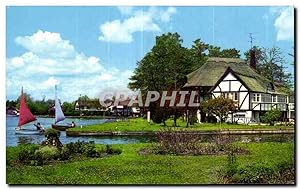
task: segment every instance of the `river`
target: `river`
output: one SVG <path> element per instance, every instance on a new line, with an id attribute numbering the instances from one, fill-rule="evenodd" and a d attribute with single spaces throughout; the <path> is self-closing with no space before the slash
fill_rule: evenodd
<path id="1" fill-rule="evenodd" d="M 44 135 L 19 135 L 15 134 L 15 129 L 18 123 L 18 117 L 14 117 L 6 116 L 6 146 L 16 146 L 20 144 L 24 144 L 33 143 L 35 144 L 40 143 L 45 139 Z M 71 142 L 77 142 L 78 140 L 83 141 L 93 141 L 97 144 L 125 144 L 129 143 L 150 142 L 151 139 L 143 137 L 70 137 L 66 136 L 66 133 L 62 131 L 60 135 L 60 139 L 63 144 Z M 107 119 L 88 119 L 70 118 L 66 118 L 63 123 L 71 123 L 73 120 L 77 126 L 81 126 L 84 127 L 88 125 L 104 123 Z M 36 122 L 40 122 L 42 126 L 46 129 L 51 128 L 51 124 L 54 123 L 54 118 L 50 118 L 38 117 Z M 23 127 L 30 128 L 34 128 L 33 123 L 29 123 Z"/>
<path id="2" fill-rule="evenodd" d="M 118 136 L 94 137 L 90 136 L 74 137 L 68 137 L 65 132 L 61 131 L 60 138 L 61 142 L 64 144 L 72 142 L 83 141 L 93 141 L 97 144 L 124 144 L 146 142 L 153 142 L 155 138 L 151 137 L 143 136 L 138 137 L 134 136 Z M 44 135 L 19 135 L 15 134 L 15 128 L 18 122 L 18 117 L 12 117 L 6 116 L 6 146 L 16 146 L 20 144 L 25 144 L 32 143 L 36 144 L 40 143 L 45 139 Z M 274 135 L 266 134 L 261 134 L 259 135 L 234 135 L 230 136 L 236 141 L 247 142 L 294 142 L 294 134 L 272 134 Z M 74 121 L 78 127 L 79 126 L 85 127 L 89 125 L 95 124 L 99 124 L 103 123 L 107 121 L 107 119 L 88 119 L 70 118 L 66 118 L 63 123 L 70 123 Z M 45 129 L 50 128 L 52 123 L 54 122 L 54 118 L 48 118 L 38 117 L 36 122 L 40 122 Z M 214 135 L 204 135 L 202 141 L 205 142 L 210 142 L 214 141 Z M 32 123 L 25 125 L 26 128 L 34 128 Z"/>

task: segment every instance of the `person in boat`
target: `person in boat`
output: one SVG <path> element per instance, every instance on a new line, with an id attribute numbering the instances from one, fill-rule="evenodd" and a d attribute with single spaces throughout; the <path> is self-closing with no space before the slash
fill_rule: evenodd
<path id="1" fill-rule="evenodd" d="M 39 123 L 35 124 L 34 125 L 38 131 L 44 131 L 44 130 L 40 123 L 38 122 Z"/>
<path id="2" fill-rule="evenodd" d="M 71 126 L 71 127 L 75 127 L 76 126 L 74 121 L 72 121 Z"/>

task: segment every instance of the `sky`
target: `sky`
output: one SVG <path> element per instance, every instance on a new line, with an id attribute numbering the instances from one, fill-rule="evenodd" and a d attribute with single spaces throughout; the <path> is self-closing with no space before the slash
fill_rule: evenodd
<path id="1" fill-rule="evenodd" d="M 102 93 L 108 90 L 127 91 L 128 78 L 132 75 L 137 63 L 155 45 L 155 37 L 167 32 L 177 32 L 183 40 L 183 46 L 191 47 L 193 41 L 199 38 L 206 43 L 224 48 L 235 48 L 239 50 L 242 56 L 250 47 L 249 33 L 253 33 L 253 45 L 269 48 L 276 46 L 281 49 L 286 61 L 287 72 L 294 72 L 293 64 L 293 58 L 287 54 L 294 52 L 294 7 L 226 7 L 196 6 L 174 7 L 170 6 L 154 7 L 136 7 L 98 6 L 86 7 L 27 6 L 23 7 L 9 6 L 6 9 L 6 99 L 11 100 L 17 99 L 23 86 L 25 92 L 30 94 L 34 99 L 54 99 L 54 86 L 58 85 L 58 95 L 62 101 L 74 101 L 81 95 L 87 95 L 91 97 L 98 97 Z"/>

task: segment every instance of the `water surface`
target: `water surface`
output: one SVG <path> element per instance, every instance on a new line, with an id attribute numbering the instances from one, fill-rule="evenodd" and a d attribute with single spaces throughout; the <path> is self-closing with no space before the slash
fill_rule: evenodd
<path id="1" fill-rule="evenodd" d="M 6 116 L 6 146 L 16 146 L 19 144 L 25 144 L 32 143 L 37 144 L 41 143 L 45 139 L 44 135 L 19 135 L 15 134 L 15 129 L 17 125 L 18 121 L 18 117 L 14 117 Z M 150 138 L 142 137 L 85 137 L 68 137 L 64 131 L 61 131 L 60 141 L 64 144 L 71 142 L 77 142 L 78 140 L 83 141 L 93 141 L 97 144 L 124 144 L 131 143 L 148 142 L 152 140 Z M 101 124 L 109 120 L 105 119 L 88 119 L 70 118 L 66 118 L 63 123 L 71 123 L 73 120 L 77 126 L 81 126 L 84 127 L 88 125 L 97 124 Z M 54 118 L 46 118 L 38 117 L 36 121 L 25 125 L 26 129 L 30 129 L 30 128 L 34 129 L 33 123 L 40 122 L 42 126 L 46 129 L 51 128 L 51 124 L 54 123 Z"/>

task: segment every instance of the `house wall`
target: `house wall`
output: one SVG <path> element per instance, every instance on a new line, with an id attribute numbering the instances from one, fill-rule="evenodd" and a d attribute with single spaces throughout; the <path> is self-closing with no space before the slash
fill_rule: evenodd
<path id="1" fill-rule="evenodd" d="M 228 115 L 228 117 L 227 121 L 229 122 L 233 121 L 234 122 L 243 123 L 245 124 L 249 123 L 252 118 L 252 111 L 250 111 L 250 105 L 249 100 L 250 102 L 250 97 L 248 89 L 231 73 L 228 73 L 226 77 L 220 82 L 218 86 L 217 86 L 212 90 L 212 94 L 215 98 L 219 96 L 223 93 L 229 93 L 231 96 L 231 93 L 237 93 L 238 98 L 236 101 L 237 106 L 239 110 L 235 113 L 231 114 Z"/>
<path id="2" fill-rule="evenodd" d="M 214 97 L 217 97 L 221 95 L 221 93 L 238 93 L 238 98 L 237 103 L 240 110 L 248 110 L 250 109 L 249 104 L 249 92 L 245 86 L 231 73 L 228 73 L 226 77 L 221 81 L 219 85 L 212 90 L 212 93 Z"/>
<path id="3" fill-rule="evenodd" d="M 262 111 L 267 111 L 272 109 L 277 108 L 286 113 L 288 118 L 292 118 L 294 113 L 293 103 L 290 106 L 289 99 L 286 101 L 279 101 L 278 95 L 273 102 L 273 98 L 267 100 L 263 93 L 258 93 L 261 94 L 259 101 L 253 101 L 253 96 L 254 92 L 250 92 L 232 73 L 228 73 L 226 77 L 212 90 L 212 97 L 215 98 L 222 95 L 223 92 L 226 98 L 227 94 L 231 95 L 237 92 L 238 98 L 236 101 L 238 108 L 237 113 L 229 114 L 227 121 L 232 122 L 230 121 L 241 123 L 259 122 L 259 118 Z M 228 98 L 235 99 L 231 97 Z"/>

